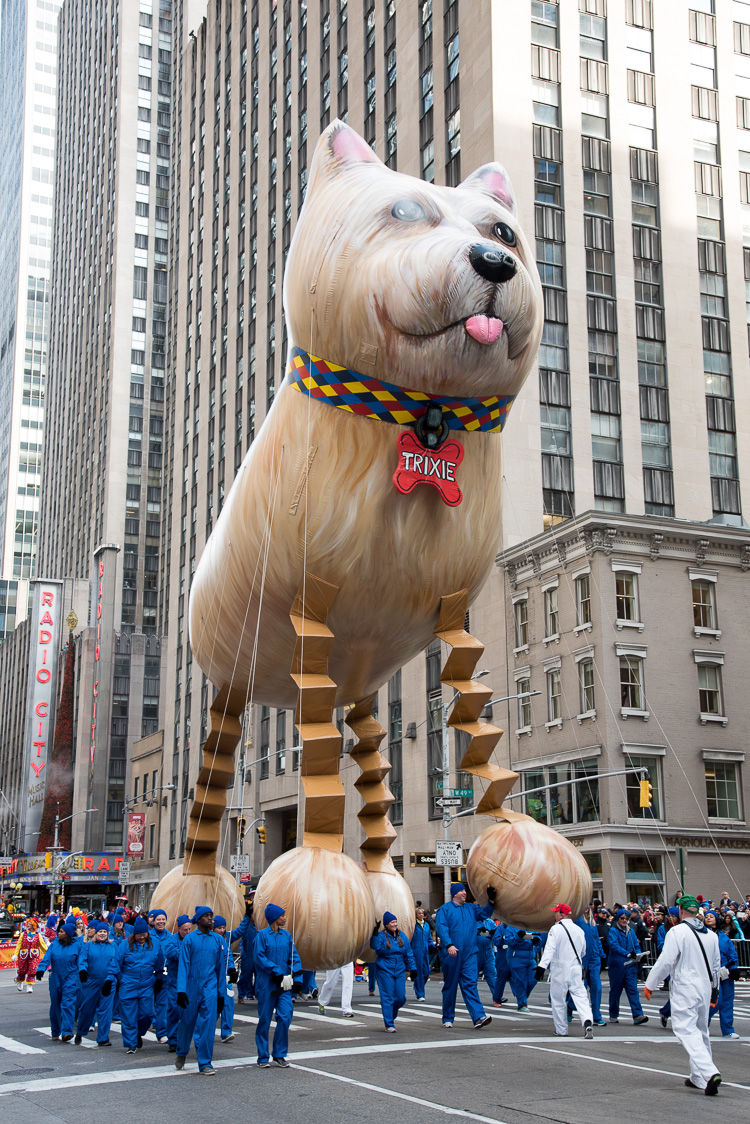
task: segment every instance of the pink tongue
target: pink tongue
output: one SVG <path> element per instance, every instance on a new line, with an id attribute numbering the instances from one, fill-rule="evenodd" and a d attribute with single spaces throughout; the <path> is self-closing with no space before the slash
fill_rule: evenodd
<path id="1" fill-rule="evenodd" d="M 467 333 L 475 340 L 481 344 L 485 345 L 494 343 L 501 335 L 503 328 L 503 323 L 500 319 L 483 315 L 475 315 L 467 319 L 465 326 Z"/>

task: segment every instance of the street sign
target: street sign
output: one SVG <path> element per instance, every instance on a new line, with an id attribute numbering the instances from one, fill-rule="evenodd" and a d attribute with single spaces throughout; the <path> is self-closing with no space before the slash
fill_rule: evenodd
<path id="1" fill-rule="evenodd" d="M 229 868 L 231 873 L 237 873 L 246 874 L 250 872 L 250 855 L 240 855 L 234 854 L 230 856 L 230 866 Z"/>
<path id="2" fill-rule="evenodd" d="M 130 876 L 130 861 L 121 861 L 118 872 L 120 884 L 125 885 L 129 882 Z"/>
<path id="3" fill-rule="evenodd" d="M 436 787 L 437 791 L 441 791 L 444 796 L 451 797 L 470 798 L 474 796 L 473 789 L 443 789 L 443 785 L 442 782 L 437 782 Z"/>
<path id="4" fill-rule="evenodd" d="M 435 802 L 438 806 L 443 808 L 452 807 L 460 807 L 462 803 L 462 799 L 459 797 L 440 797 L 435 800 Z"/>
<path id="5" fill-rule="evenodd" d="M 461 865 L 463 861 L 463 847 L 462 842 L 458 841 L 437 840 L 435 847 L 435 859 L 436 865 L 441 866 L 456 867 Z"/>

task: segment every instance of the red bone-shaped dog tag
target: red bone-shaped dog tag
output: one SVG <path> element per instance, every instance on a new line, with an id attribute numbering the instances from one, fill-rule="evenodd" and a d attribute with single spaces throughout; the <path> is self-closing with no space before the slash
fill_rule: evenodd
<path id="1" fill-rule="evenodd" d="M 458 441 L 452 440 L 446 441 L 439 449 L 433 450 L 426 449 L 411 431 L 405 431 L 398 438 L 399 464 L 393 478 L 393 483 L 397 490 L 403 494 L 409 494 L 419 484 L 429 484 L 436 488 L 447 505 L 454 507 L 462 502 L 463 494 L 456 480 L 457 469 L 464 457 L 464 448 Z"/>

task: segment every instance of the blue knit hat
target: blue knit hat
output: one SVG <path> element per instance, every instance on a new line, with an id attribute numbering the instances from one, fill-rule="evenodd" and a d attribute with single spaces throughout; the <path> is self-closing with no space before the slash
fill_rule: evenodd
<path id="1" fill-rule="evenodd" d="M 629 918 L 630 914 L 627 909 L 622 908 L 617 911 L 615 917 L 616 922 L 623 916 Z"/>
<path id="2" fill-rule="evenodd" d="M 167 914 L 166 910 L 160 907 L 157 907 L 149 912 L 148 916 L 154 920 L 159 916 L 162 915 L 167 919 Z"/>
<path id="3" fill-rule="evenodd" d="M 46 926 L 50 928 L 56 928 L 59 920 L 59 915 L 55 913 L 51 913 L 47 919 Z"/>
<path id="4" fill-rule="evenodd" d="M 71 939 L 77 937 L 77 932 L 76 927 L 74 922 L 70 922 L 66 921 L 62 928 L 66 935 L 70 937 Z"/>
<path id="5" fill-rule="evenodd" d="M 96 931 L 104 930 L 109 934 L 109 926 L 106 921 L 93 922 Z"/>
<path id="6" fill-rule="evenodd" d="M 149 928 L 148 924 L 142 917 L 138 917 L 135 921 L 133 928 L 134 935 L 137 935 L 141 933 L 149 933 Z"/>
<path id="7" fill-rule="evenodd" d="M 213 910 L 207 906 L 200 906 L 196 908 L 195 913 L 191 921 L 192 924 L 197 924 L 199 919 L 207 914 L 213 914 Z"/>
<path id="8" fill-rule="evenodd" d="M 214 918 L 213 925 L 214 929 L 222 926 L 226 927 L 227 923 L 225 918 L 220 915 L 215 915 Z"/>
<path id="9" fill-rule="evenodd" d="M 176 923 L 178 928 L 187 923 L 192 923 L 189 916 L 187 914 L 183 914 L 178 917 Z"/>
<path id="10" fill-rule="evenodd" d="M 451 898 L 458 894 L 460 892 L 465 890 L 464 884 L 459 882 L 453 882 L 450 887 L 450 892 Z"/>
<path id="11" fill-rule="evenodd" d="M 384 926 L 397 919 L 396 915 L 386 910 L 383 915 L 383 924 Z"/>
<path id="12" fill-rule="evenodd" d="M 284 915 L 285 909 L 277 904 L 269 903 L 265 908 L 265 918 L 270 923 L 274 922 Z"/>

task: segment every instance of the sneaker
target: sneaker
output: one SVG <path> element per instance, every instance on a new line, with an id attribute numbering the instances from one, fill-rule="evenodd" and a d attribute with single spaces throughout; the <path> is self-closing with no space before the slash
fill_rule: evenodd
<path id="1" fill-rule="evenodd" d="M 258 1060 L 256 1064 L 258 1068 L 270 1068 L 271 1064 L 269 1060 L 262 1061 Z"/>
<path id="2" fill-rule="evenodd" d="M 310 994 L 311 994 L 311 998 L 317 1000 L 319 996 L 319 990 L 316 986 Z"/>
<path id="3" fill-rule="evenodd" d="M 609 1020 L 609 1022 L 615 1024 L 619 1024 L 619 1017 L 614 1017 L 610 1015 Z"/>
<path id="4" fill-rule="evenodd" d="M 739 1034 L 735 1032 L 732 1032 L 722 1036 L 726 1039 L 733 1040 L 739 1040 L 740 1038 Z"/>
<path id="5" fill-rule="evenodd" d="M 499 1001 L 495 1001 L 493 1004 L 494 1007 L 500 1007 L 506 1004 L 506 1000 L 501 1000 Z"/>
<path id="6" fill-rule="evenodd" d="M 669 1016 L 662 1014 L 660 1016 L 661 1027 L 666 1029 L 668 1025 L 668 1020 Z"/>
<path id="7" fill-rule="evenodd" d="M 82 1037 L 80 1034 L 76 1034 L 74 1040 L 74 1044 L 76 1045 L 80 1045 L 82 1041 Z"/>
<path id="8" fill-rule="evenodd" d="M 21 983 L 17 984 L 17 991 L 22 993 L 23 991 L 24 985 L 22 981 Z"/>
<path id="9" fill-rule="evenodd" d="M 221 1039 L 222 1042 L 225 1043 L 233 1041 L 235 1037 L 234 1033 L 230 1033 L 229 1035 Z"/>
<path id="10" fill-rule="evenodd" d="M 60 1037 L 58 1036 L 51 1036 L 51 1041 L 60 1041 Z"/>
<path id="11" fill-rule="evenodd" d="M 73 1039 L 73 1035 L 71 1034 L 65 1034 L 61 1036 L 61 1041 L 65 1042 L 69 1042 Z"/>
<path id="12" fill-rule="evenodd" d="M 518 1007 L 519 1012 L 520 1011 L 528 1011 L 529 1009 L 528 1005 L 523 1005 Z"/>
<path id="13" fill-rule="evenodd" d="M 696 1089 L 700 1088 L 692 1082 L 690 1078 L 686 1078 L 684 1081 L 685 1086 L 691 1088 Z"/>
<path id="14" fill-rule="evenodd" d="M 567 1021 L 569 1024 L 573 1022 L 573 1017 L 572 1013 L 569 1010 L 567 1013 Z"/>
<path id="15" fill-rule="evenodd" d="M 175 1068 L 178 1070 L 182 1070 L 184 1067 L 186 1059 L 186 1056 L 182 1056 L 177 1054 L 175 1058 Z"/>
<path id="16" fill-rule="evenodd" d="M 487 1015 L 477 1020 L 474 1024 L 474 1029 L 479 1029 L 484 1027 L 488 1025 L 492 1022 L 492 1016 Z"/>
<path id="17" fill-rule="evenodd" d="M 27 994 L 32 994 L 34 990 L 33 985 L 31 984 L 27 984 L 26 988 Z"/>
<path id="18" fill-rule="evenodd" d="M 207 1065 L 200 1069 L 199 1070 L 199 1074 L 208 1076 L 216 1074 L 216 1071 L 211 1065 Z"/>
<path id="19" fill-rule="evenodd" d="M 290 1064 L 286 1058 L 287 1057 L 281 1058 L 274 1058 L 273 1060 L 276 1065 L 281 1068 L 290 1068 Z"/>
<path id="20" fill-rule="evenodd" d="M 607 1022 L 601 1019 L 597 1020 L 595 1020 L 593 1025 L 600 1027 L 602 1027 L 607 1026 Z"/>
<path id="21" fill-rule="evenodd" d="M 706 1096 L 715 1096 L 718 1092 L 722 1080 L 721 1076 L 717 1071 L 709 1080 L 705 1088 L 704 1092 Z"/>
<path id="22" fill-rule="evenodd" d="M 423 996 L 419 997 L 417 997 L 417 1001 L 421 1003 L 425 1003 L 426 1002 L 426 998 Z"/>
<path id="23" fill-rule="evenodd" d="M 350 1019 L 354 1018 L 354 1012 L 352 1011 L 346 1011 L 341 1013 L 344 1018 Z"/>
<path id="24" fill-rule="evenodd" d="M 128 1048 L 126 1051 L 127 1054 L 135 1054 L 136 1050 L 135 1048 Z"/>
<path id="25" fill-rule="evenodd" d="M 567 1032 L 561 1032 L 555 1031 L 556 1036 L 566 1037 L 568 1036 Z"/>
<path id="26" fill-rule="evenodd" d="M 588 1040 L 592 1040 L 594 1036 L 593 1035 L 593 1025 L 591 1021 L 586 1021 L 584 1024 L 584 1038 Z"/>
<path id="27" fill-rule="evenodd" d="M 452 1028 L 453 1026 L 453 1022 L 451 1021 L 443 1021 L 441 1025 L 445 1028 Z"/>
<path id="28" fill-rule="evenodd" d="M 167 1035 L 163 1035 L 161 1036 L 157 1036 L 157 1042 L 161 1044 L 162 1043 L 168 1040 Z"/>
<path id="29" fill-rule="evenodd" d="M 101 1042 L 97 1042 L 97 1047 L 110 1047 L 112 1043 L 108 1040 Z"/>
<path id="30" fill-rule="evenodd" d="M 318 1010 L 320 1014 L 325 1015 L 326 1011 L 325 1005 L 318 1003 Z"/>
<path id="31" fill-rule="evenodd" d="M 648 1016 L 644 1015 L 634 1019 L 634 1025 L 642 1025 L 648 1022 L 649 1020 Z"/>

